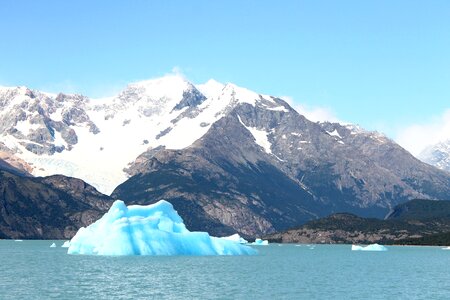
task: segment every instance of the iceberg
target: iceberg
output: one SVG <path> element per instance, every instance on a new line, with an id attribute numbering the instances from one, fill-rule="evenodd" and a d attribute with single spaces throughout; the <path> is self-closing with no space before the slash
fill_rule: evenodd
<path id="1" fill-rule="evenodd" d="M 50 246 L 51 248 L 55 248 L 56 246 L 55 242 L 54 244 L 53 242 Z"/>
<path id="2" fill-rule="evenodd" d="M 190 232 L 185 226 L 182 219 L 169 202 L 163 200 L 147 206 L 135 205 L 126 206 L 122 200 L 116 200 L 107 213 L 94 223 L 86 227 L 82 227 L 71 240 L 68 250 L 68 254 L 105 255 L 250 255 L 258 253 L 255 249 L 232 241 L 211 236 L 206 232 Z"/>
<path id="3" fill-rule="evenodd" d="M 442 250 L 450 250 L 450 246 L 442 248 Z"/>
<path id="4" fill-rule="evenodd" d="M 70 245 L 70 241 L 65 241 L 61 247 L 64 248 L 69 248 Z"/>
<path id="5" fill-rule="evenodd" d="M 237 233 L 230 236 L 222 237 L 221 238 L 221 239 L 228 240 L 240 243 L 241 244 L 246 244 L 249 242 L 243 238 Z"/>
<path id="6" fill-rule="evenodd" d="M 351 251 L 385 251 L 389 250 L 384 246 L 376 243 L 375 244 L 371 244 L 366 246 L 352 245 Z"/>
<path id="7" fill-rule="evenodd" d="M 263 240 L 259 238 L 258 238 L 252 243 L 250 244 L 255 245 L 268 245 L 269 243 L 267 240 Z"/>

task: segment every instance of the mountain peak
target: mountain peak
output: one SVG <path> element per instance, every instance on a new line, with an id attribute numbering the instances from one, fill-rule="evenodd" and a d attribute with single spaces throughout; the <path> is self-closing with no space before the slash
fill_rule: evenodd
<path id="1" fill-rule="evenodd" d="M 225 84 L 219 82 L 213 79 L 209 79 L 206 83 L 196 85 L 196 88 L 204 95 L 208 98 L 217 98 L 222 92 L 225 86 Z"/>
<path id="2" fill-rule="evenodd" d="M 426 148 L 420 153 L 418 157 L 423 161 L 435 166 L 443 170 L 450 172 L 450 139 L 448 140 L 439 142 Z"/>
<path id="3" fill-rule="evenodd" d="M 139 88 L 147 90 L 156 90 L 165 91 L 183 89 L 190 88 L 194 85 L 188 81 L 184 76 L 177 74 L 169 74 L 161 77 L 144 80 L 134 82 L 129 84 L 126 88 Z"/>
<path id="4" fill-rule="evenodd" d="M 171 102 L 178 102 L 182 100 L 185 93 L 196 89 L 194 85 L 188 81 L 183 76 L 176 74 L 170 74 L 162 77 L 140 81 L 129 84 L 118 96 L 119 99 L 130 101 L 143 101 L 158 104 L 170 102 L 174 105 L 177 104 Z"/>

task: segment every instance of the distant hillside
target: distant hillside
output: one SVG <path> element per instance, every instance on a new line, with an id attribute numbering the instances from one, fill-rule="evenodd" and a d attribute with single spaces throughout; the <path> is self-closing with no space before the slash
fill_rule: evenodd
<path id="1" fill-rule="evenodd" d="M 425 220 L 430 219 L 443 218 L 450 219 L 450 201 L 435 201 L 431 200 L 415 199 L 399 205 L 395 207 L 393 211 L 387 216 L 387 219 L 408 219 Z"/>
<path id="2" fill-rule="evenodd" d="M 287 243 L 344 243 L 348 244 L 355 243 L 412 244 L 436 244 L 443 245 L 448 244 L 449 240 L 450 224 L 450 203 L 446 201 L 420 200 L 413 200 L 397 206 L 386 220 L 382 220 L 370 218 L 363 218 L 350 214 L 335 214 L 317 220 L 311 221 L 300 227 L 283 232 L 267 236 L 266 238 L 272 241 Z"/>
<path id="3" fill-rule="evenodd" d="M 429 235 L 419 238 L 413 238 L 401 240 L 397 241 L 397 244 L 406 245 L 429 245 L 442 246 L 446 246 L 450 245 L 450 232 L 446 232 L 444 233 Z"/>
<path id="4" fill-rule="evenodd" d="M 88 225 L 103 215 L 112 203 L 111 198 L 100 193 L 91 186 L 78 179 L 58 175 L 47 177 L 23 177 L 5 170 L 0 165 L 0 238 L 27 239 L 67 239 L 72 237 L 80 227 Z"/>

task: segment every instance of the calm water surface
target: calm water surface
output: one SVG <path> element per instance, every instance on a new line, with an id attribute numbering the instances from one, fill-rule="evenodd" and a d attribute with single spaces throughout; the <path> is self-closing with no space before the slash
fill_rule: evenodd
<path id="1" fill-rule="evenodd" d="M 208 299 L 422 299 L 450 299 L 450 252 L 437 247 L 388 247 L 388 252 L 352 252 L 349 245 L 340 246 L 320 245 L 314 247 L 289 245 L 258 246 L 259 256 L 211 257 L 192 257 L 186 256 L 164 257 L 106 257 L 67 255 L 65 248 L 61 248 L 63 241 L 29 241 L 17 242 L 3 239 L 0 243 L 0 299 Z M 49 248 L 52 242 L 56 242 L 57 248 Z"/>

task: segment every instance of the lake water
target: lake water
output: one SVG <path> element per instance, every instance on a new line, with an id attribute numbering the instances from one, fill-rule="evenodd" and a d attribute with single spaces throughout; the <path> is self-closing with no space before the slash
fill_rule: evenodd
<path id="1" fill-rule="evenodd" d="M 351 245 L 318 245 L 314 247 L 289 245 L 258 246 L 258 256 L 206 257 L 174 256 L 170 257 L 109 257 L 66 255 L 66 248 L 61 248 L 63 241 L 27 241 L 19 242 L 4 240 L 0 242 L 0 299 L 218 299 L 432 299 L 450 299 L 450 251 L 435 247 L 388 247 L 388 252 L 358 252 L 350 250 Z M 55 242 L 58 248 L 48 247 Z"/>

